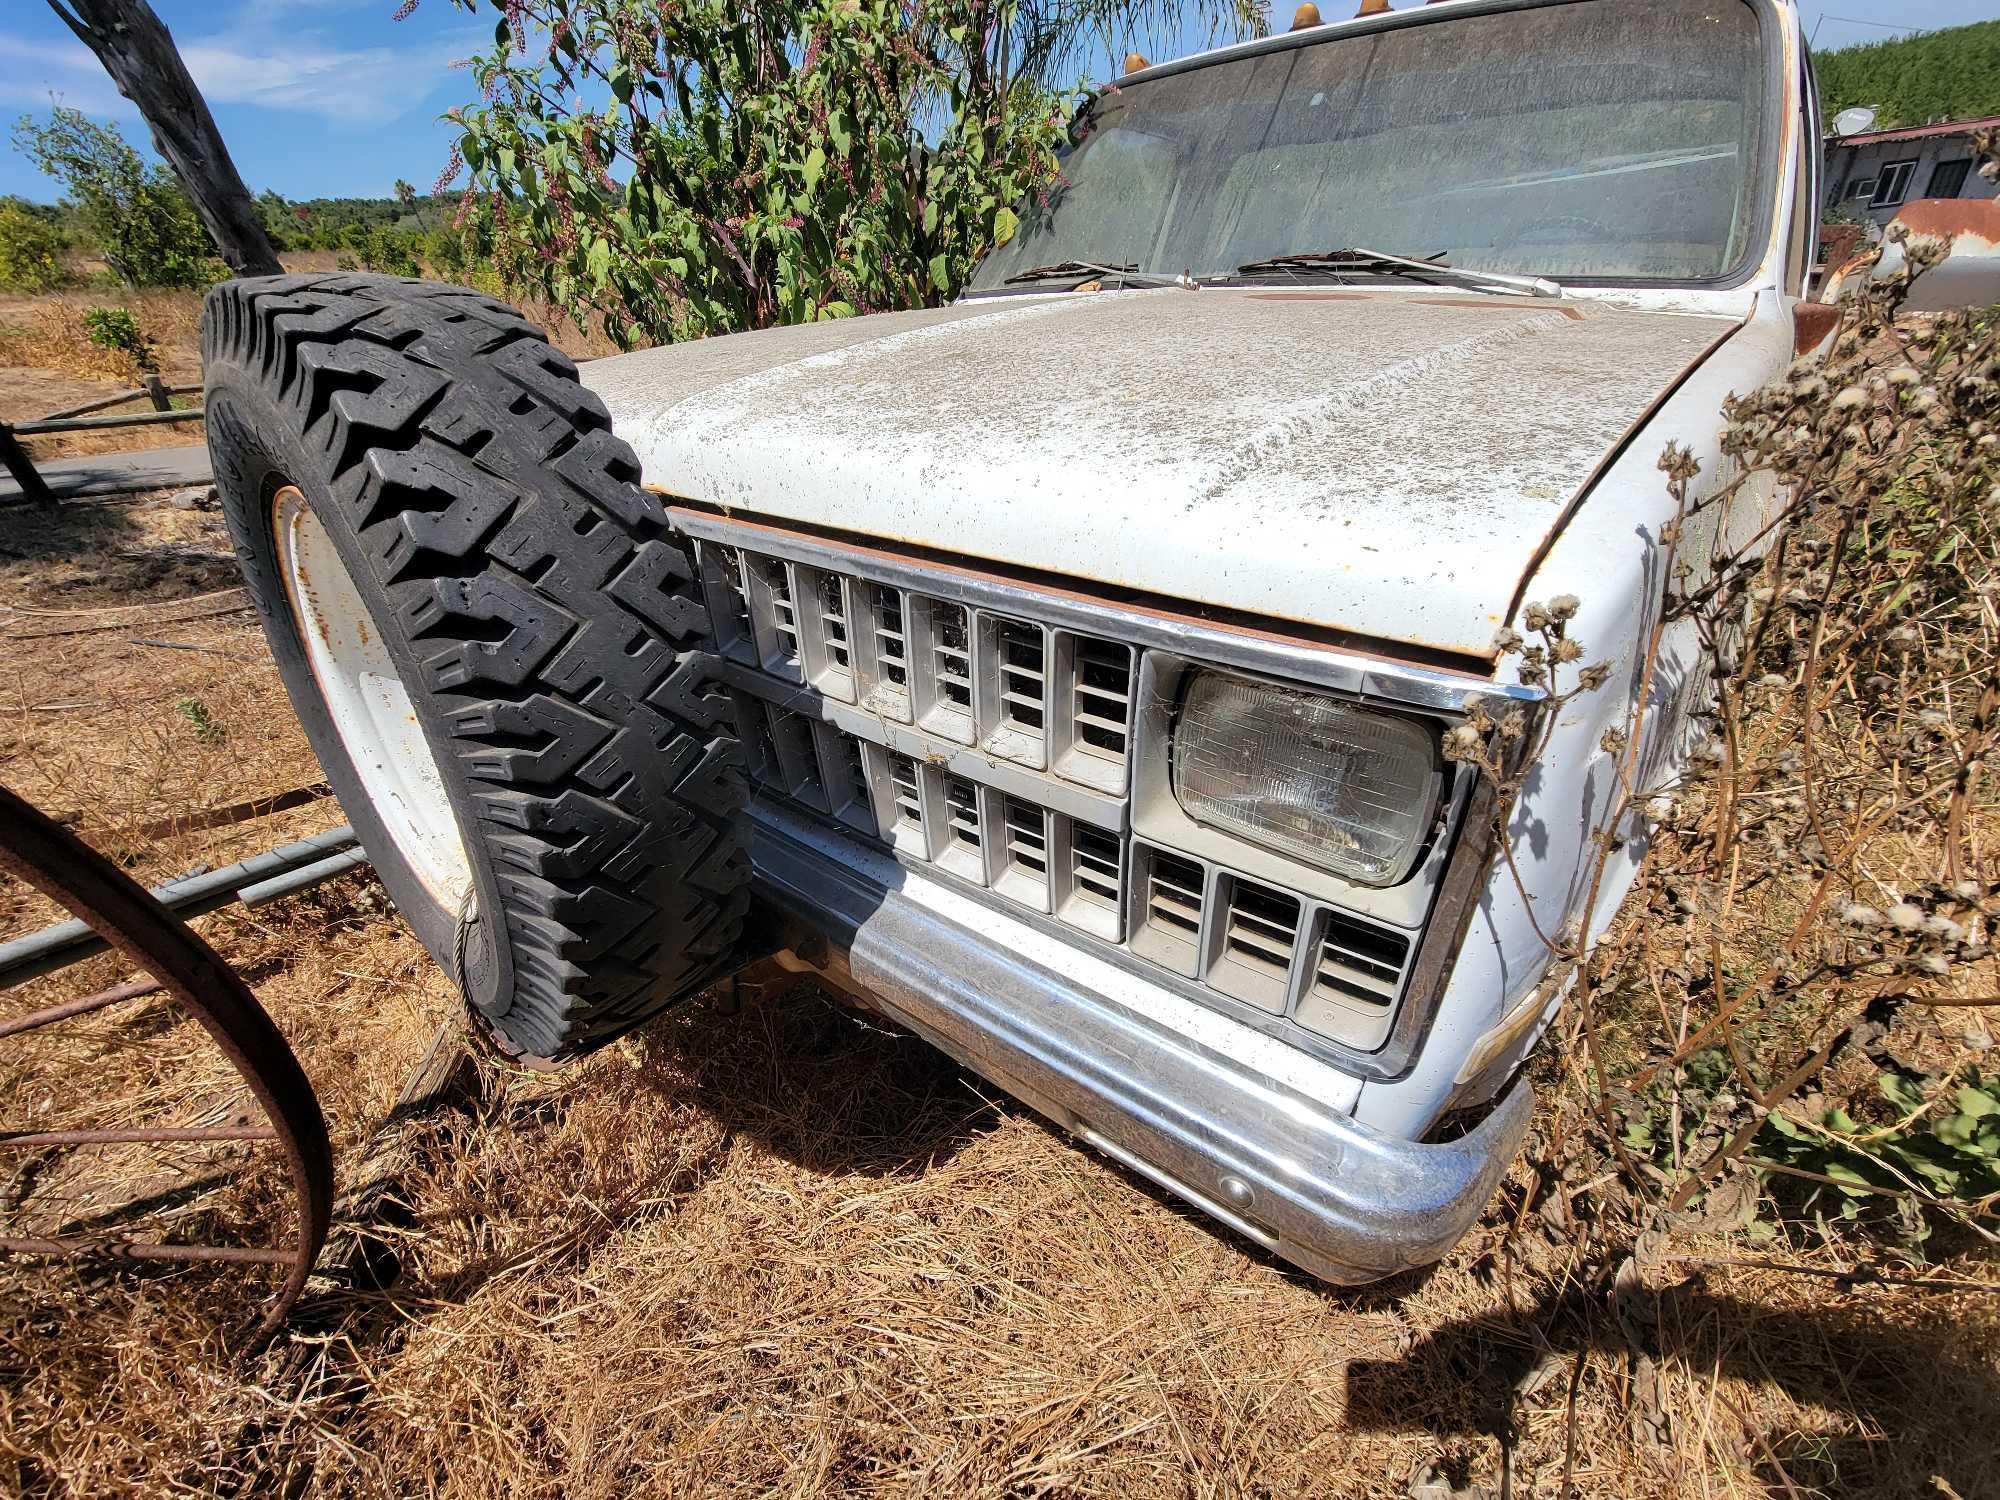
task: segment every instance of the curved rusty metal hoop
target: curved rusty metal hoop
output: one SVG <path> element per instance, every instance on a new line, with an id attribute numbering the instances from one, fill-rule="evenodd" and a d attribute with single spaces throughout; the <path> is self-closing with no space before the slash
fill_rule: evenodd
<path id="1" fill-rule="evenodd" d="M 49 1255 L 101 1254 L 137 1260 L 202 1261 L 289 1266 L 287 1278 L 257 1326 L 258 1341 L 275 1329 L 298 1298 L 327 1235 L 332 1212 L 332 1153 L 325 1123 L 310 1083 L 284 1038 L 239 975 L 213 948 L 105 857 L 4 786 L 0 786 L 0 867 L 61 904 L 157 982 L 140 981 L 18 1018 L 0 1029 L 3 1037 L 164 989 L 201 1025 L 263 1106 L 270 1126 L 0 1133 L 0 1146 L 20 1147 L 198 1140 L 276 1140 L 282 1145 L 299 1207 L 296 1242 L 289 1249 L 160 1244 L 110 1238 L 0 1239 L 0 1250 Z"/>

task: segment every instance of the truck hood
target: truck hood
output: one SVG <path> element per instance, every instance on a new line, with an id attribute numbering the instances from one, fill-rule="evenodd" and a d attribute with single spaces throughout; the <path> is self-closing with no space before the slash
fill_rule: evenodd
<path id="1" fill-rule="evenodd" d="M 1638 418 L 1734 325 L 1725 319 L 1441 291 L 1158 290 L 992 300 L 722 337 L 587 363 L 584 374 L 640 457 L 646 483 L 689 501 L 1371 638 L 1484 657 L 1524 578 L 1573 499 Z"/>

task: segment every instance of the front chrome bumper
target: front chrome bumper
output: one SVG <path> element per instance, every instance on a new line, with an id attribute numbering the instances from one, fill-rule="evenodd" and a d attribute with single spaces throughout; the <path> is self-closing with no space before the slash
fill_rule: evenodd
<path id="1" fill-rule="evenodd" d="M 1389 1137 L 1356 1122 L 1345 1110 L 977 933 L 916 896 L 916 878 L 886 859 L 863 874 L 812 835 L 759 812 L 753 857 L 760 890 L 844 951 L 844 975 L 886 1014 L 1099 1149 L 1307 1271 L 1330 1282 L 1358 1285 L 1439 1259 L 1469 1230 L 1520 1146 L 1532 1109 L 1532 1094 L 1518 1081 L 1474 1130 L 1449 1143 L 1427 1144 Z"/>

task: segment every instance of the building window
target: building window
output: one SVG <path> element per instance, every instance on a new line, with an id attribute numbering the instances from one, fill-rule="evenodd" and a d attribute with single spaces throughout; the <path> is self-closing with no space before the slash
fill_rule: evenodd
<path id="1" fill-rule="evenodd" d="M 1876 184 L 1876 178 L 1856 179 L 1850 186 L 1847 195 L 1849 201 L 1865 199 L 1873 194 Z"/>
<path id="2" fill-rule="evenodd" d="M 1926 198 L 1955 198 L 1961 194 L 1972 163 L 1967 159 L 1940 162 L 1933 169 L 1925 194 Z"/>
<path id="3" fill-rule="evenodd" d="M 1885 164 L 1875 182 L 1875 189 L 1869 200 L 1871 208 L 1900 204 L 1906 197 L 1917 163 L 1912 159 Z"/>

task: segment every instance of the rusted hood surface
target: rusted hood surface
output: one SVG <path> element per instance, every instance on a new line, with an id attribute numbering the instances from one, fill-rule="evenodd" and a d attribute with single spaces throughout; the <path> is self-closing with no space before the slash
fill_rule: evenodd
<path id="1" fill-rule="evenodd" d="M 1455 293 L 1295 293 L 1164 289 L 985 302 L 720 338 L 589 363 L 583 371 L 641 457 L 647 483 L 699 502 L 882 537 L 1197 603 L 1481 655 L 1541 543 L 1600 460 L 1656 396 L 1731 327 L 1727 320 Z"/>

